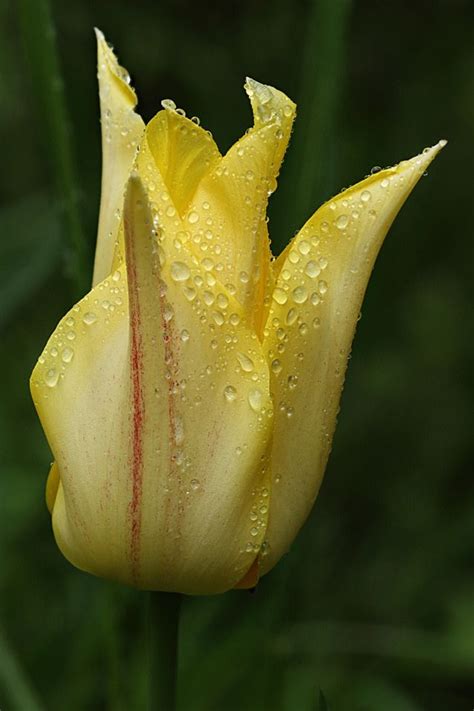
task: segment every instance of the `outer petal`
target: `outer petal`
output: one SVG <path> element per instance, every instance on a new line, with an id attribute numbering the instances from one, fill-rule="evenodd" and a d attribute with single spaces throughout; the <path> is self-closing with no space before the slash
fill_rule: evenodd
<path id="1" fill-rule="evenodd" d="M 311 510 L 322 479 L 330 449 L 348 357 L 366 286 L 381 244 L 396 215 L 417 182 L 445 142 L 441 142 L 417 157 L 369 177 L 322 206 L 302 229 L 277 261 L 279 273 L 265 332 L 264 346 L 271 366 L 271 388 L 275 411 L 275 428 L 271 458 L 273 479 L 270 518 L 267 539 L 269 545 L 268 554 L 262 561 L 263 573 L 267 572 L 287 550 Z"/>
<path id="2" fill-rule="evenodd" d="M 208 309 L 203 291 L 213 292 L 200 265 L 180 247 L 179 254 L 157 248 L 152 219 L 140 181 L 133 177 L 127 193 L 125 210 L 126 274 L 124 267 L 100 284 L 64 318 L 50 340 L 32 376 L 32 393 L 59 468 L 61 482 L 54 505 L 53 524 L 57 542 L 68 559 L 82 569 L 144 588 L 200 593 L 220 592 L 234 586 L 251 566 L 265 535 L 268 506 L 266 452 L 270 435 L 271 411 L 267 366 L 258 339 L 242 325 L 237 304 L 215 285 L 214 305 Z"/>
<path id="3" fill-rule="evenodd" d="M 102 132 L 102 189 L 93 281 L 94 285 L 106 278 L 111 273 L 113 256 L 121 218 L 124 191 L 144 129 L 144 124 L 140 116 L 134 112 L 137 101 L 128 73 L 119 65 L 116 57 L 100 31 L 96 30 L 98 50 L 98 74 L 100 97 Z"/>
<path id="4" fill-rule="evenodd" d="M 201 181 L 191 206 L 189 215 L 193 240 L 219 265 L 223 281 L 253 317 L 256 328 L 262 330 L 263 296 L 269 275 L 270 253 L 266 220 L 266 209 L 269 195 L 276 189 L 276 180 L 289 139 L 295 112 L 295 105 L 282 93 L 273 88 L 248 79 L 245 87 L 251 101 L 254 117 L 254 126 L 242 137 Z"/>

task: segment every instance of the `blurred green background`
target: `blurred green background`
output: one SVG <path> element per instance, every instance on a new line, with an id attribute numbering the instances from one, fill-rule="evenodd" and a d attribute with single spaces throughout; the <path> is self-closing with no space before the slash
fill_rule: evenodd
<path id="1" fill-rule="evenodd" d="M 0 77 L 2 162 L 0 224 L 0 311 L 2 393 L 0 415 L 0 707 L 2 711 L 127 710 L 145 709 L 145 595 L 83 575 L 64 560 L 54 544 L 43 496 L 50 455 L 28 393 L 28 375 L 57 321 L 79 295 L 74 246 L 84 234 L 82 265 L 91 271 L 99 199 L 100 138 L 93 26 L 101 27 L 131 74 L 145 119 L 151 118 L 163 98 L 172 98 L 209 128 L 224 151 L 252 121 L 242 86 L 246 74 L 279 87 L 298 102 L 299 113 L 290 149 L 270 209 L 270 229 L 277 252 L 323 199 L 366 175 L 374 165 L 390 165 L 445 137 L 450 141 L 403 209 L 380 256 L 365 301 L 346 382 L 338 428 L 326 478 L 312 515 L 289 553 L 252 595 L 242 592 L 184 602 L 180 664 L 180 711 L 317 711 L 321 688 L 331 711 L 469 711 L 474 705 L 474 578 L 470 556 L 474 535 L 472 457 L 472 187 L 474 91 L 472 39 L 473 3 L 469 0 L 353 1 L 231 0 L 227 2 L 74 0 L 52 3 L 52 13 L 69 117 L 69 135 L 64 130 L 61 82 L 47 53 L 56 42 L 50 26 L 42 24 L 42 2 L 0 0 Z"/>

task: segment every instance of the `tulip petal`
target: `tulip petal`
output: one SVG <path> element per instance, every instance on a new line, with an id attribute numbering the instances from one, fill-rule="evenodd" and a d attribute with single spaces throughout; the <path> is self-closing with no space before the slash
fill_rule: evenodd
<path id="1" fill-rule="evenodd" d="M 266 210 L 269 194 L 275 190 L 277 178 L 290 135 L 295 113 L 295 105 L 282 92 L 248 78 L 245 87 L 251 102 L 254 116 L 254 125 L 205 176 L 200 184 L 190 207 L 190 213 L 193 217 L 192 232 L 194 241 L 205 247 L 209 256 L 221 265 L 221 278 L 252 317 L 257 331 L 262 330 L 263 298 L 270 275 L 270 251 L 266 218 Z"/>
<path id="2" fill-rule="evenodd" d="M 50 468 L 46 486 L 46 502 L 48 510 L 52 515 L 57 494 L 60 483 L 59 473 L 58 468 L 56 462 L 53 462 Z"/>
<path id="3" fill-rule="evenodd" d="M 395 217 L 416 183 L 445 142 L 440 143 L 416 157 L 369 177 L 322 206 L 300 231 L 276 263 L 277 280 L 266 326 L 264 344 L 271 370 L 271 389 L 275 410 L 275 424 L 271 462 L 273 480 L 270 518 L 267 534 L 268 554 L 262 561 L 262 574 L 270 570 L 287 550 L 311 510 L 321 482 L 330 450 L 348 357 L 366 286 L 380 247 Z"/>
<path id="4" fill-rule="evenodd" d="M 166 109 L 158 113 L 147 126 L 146 133 L 149 149 L 170 195 L 174 205 L 181 215 L 184 213 L 195 193 L 198 186 L 204 175 L 212 169 L 221 158 L 220 153 L 211 135 L 201 127 L 172 109 Z"/>
<path id="5" fill-rule="evenodd" d="M 93 281 L 93 286 L 105 279 L 111 272 L 116 240 L 120 224 L 124 191 L 144 129 L 144 124 L 141 118 L 134 110 L 137 103 L 136 94 L 131 86 L 127 71 L 119 65 L 117 59 L 102 33 L 96 29 L 98 53 L 98 75 L 100 98 L 102 133 L 102 188 Z"/>
<path id="6" fill-rule="evenodd" d="M 267 525 L 269 492 L 266 459 L 271 429 L 272 405 L 269 394 L 269 375 L 260 342 L 244 323 L 240 305 L 218 285 L 185 247 L 175 247 L 173 239 L 166 254 L 157 242 L 153 220 L 140 179 L 130 179 L 125 202 L 126 264 L 97 286 L 60 322 L 33 372 L 31 385 L 34 401 L 54 455 L 61 479 L 53 509 L 53 527 L 58 545 L 69 560 L 81 569 L 148 589 L 173 590 L 196 594 L 221 592 L 235 586 L 253 564 L 263 542 Z"/>

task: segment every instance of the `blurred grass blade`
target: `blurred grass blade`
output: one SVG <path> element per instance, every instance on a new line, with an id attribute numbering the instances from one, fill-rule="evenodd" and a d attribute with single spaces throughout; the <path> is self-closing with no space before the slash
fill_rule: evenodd
<path id="1" fill-rule="evenodd" d="M 21 199 L 0 211 L 0 333 L 17 311 L 46 280 L 57 265 L 60 251 L 60 235 L 59 218 L 50 198 L 45 193 L 41 193 Z"/>
<path id="2" fill-rule="evenodd" d="M 321 689 L 319 692 L 319 702 L 318 711 L 330 711 L 327 702 L 323 693 Z"/>
<path id="3" fill-rule="evenodd" d="M 309 13 L 302 59 L 300 84 L 297 98 L 298 114 L 291 148 L 288 155 L 288 172 L 279 193 L 281 204 L 275 224 L 280 225 L 284 232 L 276 235 L 275 250 L 280 251 L 289 240 L 291 235 L 303 224 L 323 201 L 332 195 L 335 189 L 335 154 L 337 147 L 337 127 L 342 85 L 345 72 L 346 38 L 351 6 L 350 0 L 313 0 Z"/>
<path id="4" fill-rule="evenodd" d="M 42 711 L 43 707 L 37 698 L 31 686 L 4 636 L 2 629 L 0 627 L 0 687 L 4 689 L 6 695 L 12 704 L 8 708 L 14 711 Z"/>
<path id="5" fill-rule="evenodd" d="M 47 153 L 50 160 L 66 238 L 69 242 L 69 253 L 66 260 L 68 273 L 74 284 L 78 294 L 84 293 L 90 280 L 87 243 L 84 238 L 79 209 L 79 192 L 72 151 L 64 90 L 56 43 L 56 37 L 50 9 L 49 0 L 19 0 L 17 5 L 22 37 L 28 57 L 33 91 L 38 108 L 39 133 L 44 134 Z"/>

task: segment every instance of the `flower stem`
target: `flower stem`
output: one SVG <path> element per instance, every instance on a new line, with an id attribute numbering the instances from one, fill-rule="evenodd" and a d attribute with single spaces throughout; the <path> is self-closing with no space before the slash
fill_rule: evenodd
<path id="1" fill-rule="evenodd" d="M 149 711 L 174 711 L 176 707 L 178 635 L 181 595 L 176 593 L 149 592 L 148 628 L 149 686 Z"/>

